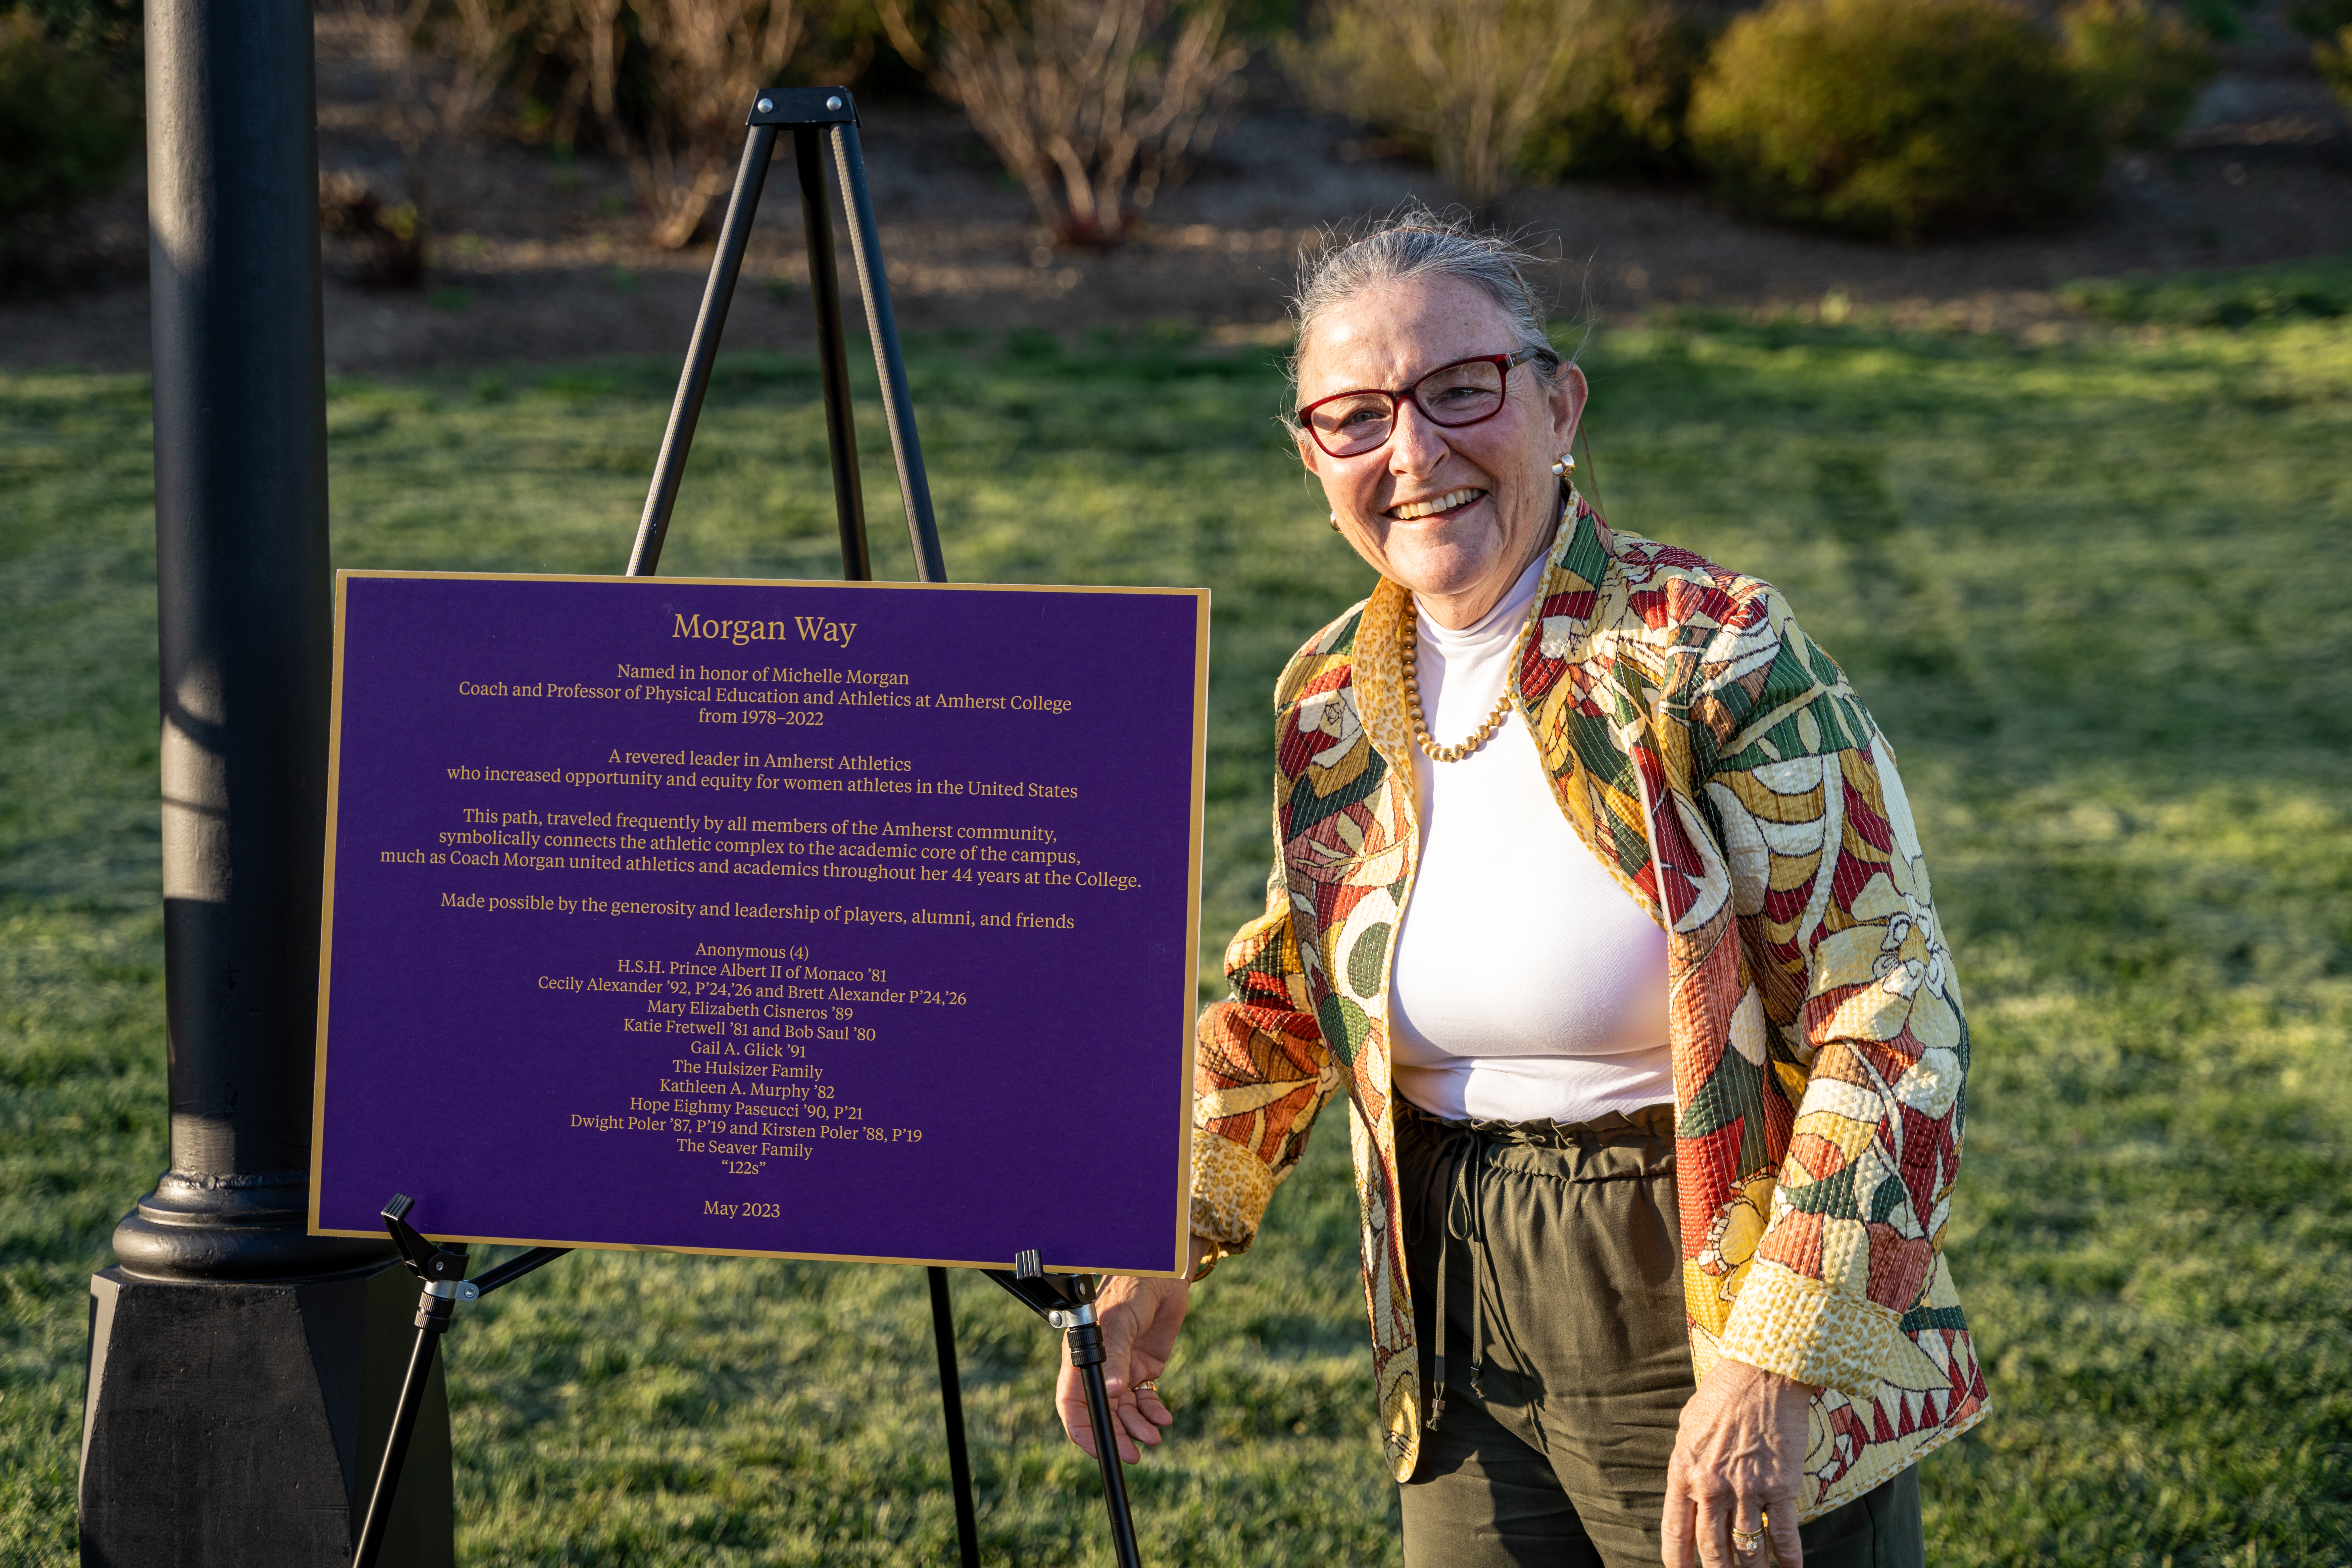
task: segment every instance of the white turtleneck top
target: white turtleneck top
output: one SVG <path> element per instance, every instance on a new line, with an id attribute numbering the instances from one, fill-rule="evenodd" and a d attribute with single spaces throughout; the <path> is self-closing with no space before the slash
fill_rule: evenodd
<path id="1" fill-rule="evenodd" d="M 1392 1054 L 1394 1087 L 1409 1101 L 1442 1117 L 1572 1122 L 1673 1100 L 1665 933 L 1604 868 L 1563 816 L 1525 719 L 1516 710 L 1476 753 L 1448 764 L 1414 753 L 1420 804 L 1421 861 L 1392 961 Z M 1416 609 L 1418 679 L 1427 727 L 1441 746 L 1462 740 L 1486 720 L 1510 679 L 1510 654 L 1540 585 L 1546 557 L 1538 556 L 1491 613 L 1468 629 L 1446 630 Z"/>

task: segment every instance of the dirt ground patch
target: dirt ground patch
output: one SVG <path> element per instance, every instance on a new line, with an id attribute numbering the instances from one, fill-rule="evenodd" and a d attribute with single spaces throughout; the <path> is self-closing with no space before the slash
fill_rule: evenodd
<path id="1" fill-rule="evenodd" d="M 2352 129 L 2272 5 L 2208 89 L 2172 153 L 2116 159 L 2096 208 L 2074 224 L 2042 232 L 1901 248 L 1746 224 L 1712 207 L 1699 190 L 1581 184 L 1514 193 L 1507 212 L 1557 258 L 1546 280 L 1566 309 L 1621 319 L 1664 303 L 1748 310 L 1879 311 L 1896 321 L 1977 331 L 2063 331 L 2076 315 L 2051 293 L 2059 280 L 2135 270 L 2245 265 L 2352 250 Z M 866 107 L 864 133 L 874 197 L 903 331 L 1036 326 L 1065 332 L 1173 321 L 1229 339 L 1278 339 L 1282 300 L 1299 248 L 1324 226 L 1447 194 L 1429 169 L 1358 156 L 1365 142 L 1349 125 L 1308 114 L 1272 72 L 1254 70 L 1248 105 L 1192 181 L 1163 193 L 1140 237 L 1108 255 L 1046 246 L 1021 196 L 959 114 L 927 103 L 881 102 Z M 440 246 L 425 291 L 373 291 L 331 275 L 324 302 L 330 370 L 358 374 L 683 350 L 709 260 L 709 246 L 670 254 L 646 245 L 619 167 L 500 142 L 471 167 L 456 209 L 463 226 Z M 57 298 L 0 304 L 0 367 L 144 368 L 150 356 L 143 190 L 137 181 L 83 222 L 82 288 Z M 805 348 L 812 337 L 790 163 L 774 170 L 726 338 L 730 347 Z M 383 178 L 391 153 L 371 132 L 368 84 L 321 23 L 321 164 Z"/>

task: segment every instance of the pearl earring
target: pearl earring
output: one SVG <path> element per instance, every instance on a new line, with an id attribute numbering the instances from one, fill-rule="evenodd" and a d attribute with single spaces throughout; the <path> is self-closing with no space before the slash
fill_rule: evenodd
<path id="1" fill-rule="evenodd" d="M 1330 511 L 1329 516 L 1330 526 L 1333 531 L 1339 531 L 1339 523 L 1336 510 Z"/>
<path id="2" fill-rule="evenodd" d="M 1577 464 L 1572 453 L 1562 453 L 1558 462 L 1551 466 L 1550 471 L 1556 476 L 1565 479 L 1572 475 Z"/>

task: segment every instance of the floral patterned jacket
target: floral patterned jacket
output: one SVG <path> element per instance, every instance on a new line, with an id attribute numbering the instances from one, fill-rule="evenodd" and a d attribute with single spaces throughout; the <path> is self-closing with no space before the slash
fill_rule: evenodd
<path id="1" fill-rule="evenodd" d="M 1517 699 L 1572 826 L 1668 933 L 1681 1245 L 1696 1373 L 1725 1355 L 1822 1387 L 1812 1409 L 1801 1513 L 1811 1519 L 1879 1484 L 1980 1419 L 1989 1397 L 1941 1249 L 1961 1142 L 1969 1042 L 1959 994 L 1893 753 L 1835 664 L 1804 636 L 1776 590 L 1687 552 L 1613 531 L 1574 496 L 1541 585 L 1540 611 L 1516 654 Z M 1224 961 L 1232 994 L 1200 1016 L 1192 1228 L 1234 1252 L 1250 1245 L 1274 1189 L 1297 1164 L 1317 1111 L 1343 1094 L 1359 1192 L 1363 1271 L 1387 1454 L 1400 1480 L 1414 1469 L 1422 1400 L 1401 1228 L 1387 1020 L 1393 942 L 1414 878 L 1419 836 L 1400 647 L 1411 595 L 1388 582 L 1301 648 L 1279 679 L 1274 871 L 1265 914 L 1237 932 Z"/>

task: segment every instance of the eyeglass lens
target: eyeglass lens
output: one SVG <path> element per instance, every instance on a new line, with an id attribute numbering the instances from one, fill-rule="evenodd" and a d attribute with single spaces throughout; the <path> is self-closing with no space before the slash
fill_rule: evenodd
<path id="1" fill-rule="evenodd" d="M 1438 425 L 1450 427 L 1479 422 L 1497 413 L 1503 403 L 1505 369 L 1494 362 L 1482 360 L 1442 367 L 1417 382 L 1411 395 L 1424 415 Z M 1394 405 L 1385 392 L 1369 391 L 1346 395 L 1319 404 L 1307 412 L 1308 424 L 1318 443 L 1332 456 L 1353 456 L 1379 447 L 1389 439 L 1394 424 Z"/>

